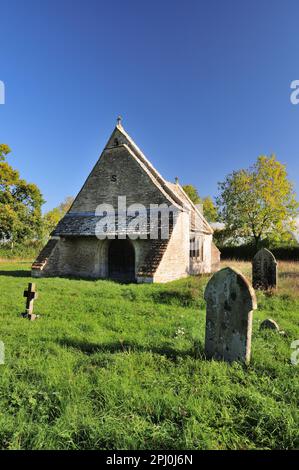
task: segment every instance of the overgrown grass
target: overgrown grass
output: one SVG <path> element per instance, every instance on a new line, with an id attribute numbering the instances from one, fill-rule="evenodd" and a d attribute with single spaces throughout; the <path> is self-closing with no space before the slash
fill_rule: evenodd
<path id="1" fill-rule="evenodd" d="M 0 338 L 5 344 L 5 365 L 0 365 L 0 448 L 5 449 L 291 449 L 298 447 L 298 368 L 290 363 L 291 342 L 299 338 L 299 301 L 298 294 L 299 264 L 281 265 L 280 288 L 277 293 L 258 294 L 259 309 L 254 315 L 252 353 L 252 361 L 248 368 L 235 364 L 204 360 L 203 346 L 205 321 L 205 306 L 202 295 L 209 277 L 193 277 L 163 285 L 121 285 L 111 282 L 62 279 L 41 279 L 37 281 L 39 298 L 36 302 L 36 311 L 41 317 L 32 323 L 19 316 L 24 309 L 23 291 L 29 281 L 29 263 L 0 263 Z M 260 322 L 267 317 L 274 318 L 285 332 L 285 336 L 267 331 L 259 331 Z M 237 266 L 248 274 L 250 266 L 242 263 Z"/>

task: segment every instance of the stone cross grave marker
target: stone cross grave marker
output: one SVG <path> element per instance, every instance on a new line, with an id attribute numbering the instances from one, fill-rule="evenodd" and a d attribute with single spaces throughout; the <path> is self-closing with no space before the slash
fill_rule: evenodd
<path id="1" fill-rule="evenodd" d="M 262 248 L 254 257 L 252 263 L 252 277 L 253 287 L 256 289 L 260 289 L 264 290 L 271 289 L 275 289 L 277 286 L 277 262 L 273 254 L 269 250 Z"/>
<path id="2" fill-rule="evenodd" d="M 232 268 L 227 267 L 215 273 L 208 283 L 205 292 L 204 297 L 207 304 L 206 309 L 206 319 L 205 352 L 207 358 L 212 358 L 229 362 L 238 361 L 248 364 L 250 360 L 251 348 L 252 318 L 253 311 L 257 308 L 255 293 L 251 285 L 242 273 Z"/>
<path id="3" fill-rule="evenodd" d="M 24 291 L 24 297 L 26 297 L 27 298 L 26 303 L 26 312 L 22 315 L 25 317 L 29 319 L 30 320 L 35 320 L 37 317 L 37 315 L 33 314 L 33 308 L 34 302 L 38 297 L 38 293 L 36 292 L 36 288 L 35 283 L 29 283 L 28 285 L 28 289 Z"/>

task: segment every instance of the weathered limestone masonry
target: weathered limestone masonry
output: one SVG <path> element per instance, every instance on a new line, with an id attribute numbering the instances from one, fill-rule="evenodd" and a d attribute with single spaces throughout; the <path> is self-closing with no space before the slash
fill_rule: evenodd
<path id="1" fill-rule="evenodd" d="M 76 198 L 71 208 L 55 229 L 48 243 L 41 252 L 32 266 L 32 276 L 73 276 L 91 278 L 108 278 L 128 282 L 165 282 L 183 277 L 189 274 L 210 273 L 216 256 L 216 263 L 218 268 L 219 255 L 212 243 L 213 230 L 198 209 L 190 200 L 178 182 L 174 184 L 164 180 L 125 131 L 120 123 L 118 123 L 101 155 Z M 136 230 L 133 223 L 137 214 L 126 213 L 126 209 L 133 204 L 142 204 L 147 210 Z M 154 214 L 152 204 L 161 205 L 174 208 L 167 221 L 162 215 L 162 211 L 158 208 L 158 222 L 151 223 Z M 119 197 L 126 198 L 125 216 L 119 206 Z M 99 232 L 98 227 L 105 217 L 107 222 L 106 231 Z M 97 208 L 101 204 L 110 205 L 105 213 L 98 213 Z M 166 239 L 163 234 L 169 224 L 169 235 Z M 196 242 L 196 249 L 191 248 L 190 242 Z M 153 226 L 156 231 L 157 237 L 152 236 Z"/>
<path id="2" fill-rule="evenodd" d="M 220 251 L 212 241 L 211 258 L 211 263 L 212 272 L 217 272 L 220 268 L 221 257 L 221 253 Z"/>
<path id="3" fill-rule="evenodd" d="M 172 235 L 168 243 L 167 249 L 154 275 L 154 282 L 165 282 L 188 276 L 189 256 L 189 250 L 190 244 L 189 233 L 186 229 L 188 226 L 188 213 L 184 212 L 181 212 L 177 222 L 173 230 Z"/>

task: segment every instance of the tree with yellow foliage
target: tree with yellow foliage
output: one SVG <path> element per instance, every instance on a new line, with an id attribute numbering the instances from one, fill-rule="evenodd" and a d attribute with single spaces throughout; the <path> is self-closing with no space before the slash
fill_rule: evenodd
<path id="1" fill-rule="evenodd" d="M 286 166 L 277 160 L 275 155 L 258 157 L 257 162 L 249 169 L 236 171 L 226 177 L 224 182 L 219 183 L 220 194 L 217 199 L 217 203 L 220 219 L 226 224 L 226 229 L 234 239 L 242 239 L 247 242 L 253 240 L 257 249 L 262 240 L 266 239 L 276 242 L 291 237 L 290 233 L 295 230 L 299 206 L 292 182 L 288 178 Z"/>
<path id="2" fill-rule="evenodd" d="M 53 230 L 54 230 L 58 223 L 70 208 L 74 200 L 74 198 L 70 196 L 67 196 L 63 202 L 59 204 L 59 206 L 54 208 L 46 213 L 43 217 L 43 238 L 45 242 L 50 235 Z"/>
<path id="3" fill-rule="evenodd" d="M 211 197 L 209 196 L 202 198 L 199 195 L 197 190 L 193 185 L 189 184 L 187 185 L 183 185 L 182 187 L 185 192 L 193 203 L 196 205 L 202 204 L 202 211 L 206 219 L 210 222 L 216 222 L 218 219 L 217 209 Z"/>

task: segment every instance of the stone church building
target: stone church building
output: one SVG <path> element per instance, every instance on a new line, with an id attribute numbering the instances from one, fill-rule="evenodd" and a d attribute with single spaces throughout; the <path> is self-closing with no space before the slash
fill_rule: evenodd
<path id="1" fill-rule="evenodd" d="M 165 282 L 184 277 L 190 274 L 210 273 L 218 268 L 220 254 L 212 240 L 213 230 L 200 211 L 192 202 L 178 182 L 172 183 L 165 180 L 151 164 L 124 129 L 119 120 L 106 146 L 68 212 L 58 224 L 47 243 L 32 266 L 32 277 L 55 276 L 73 276 L 87 278 L 107 278 L 123 282 Z M 127 205 L 120 207 L 120 201 Z"/>

